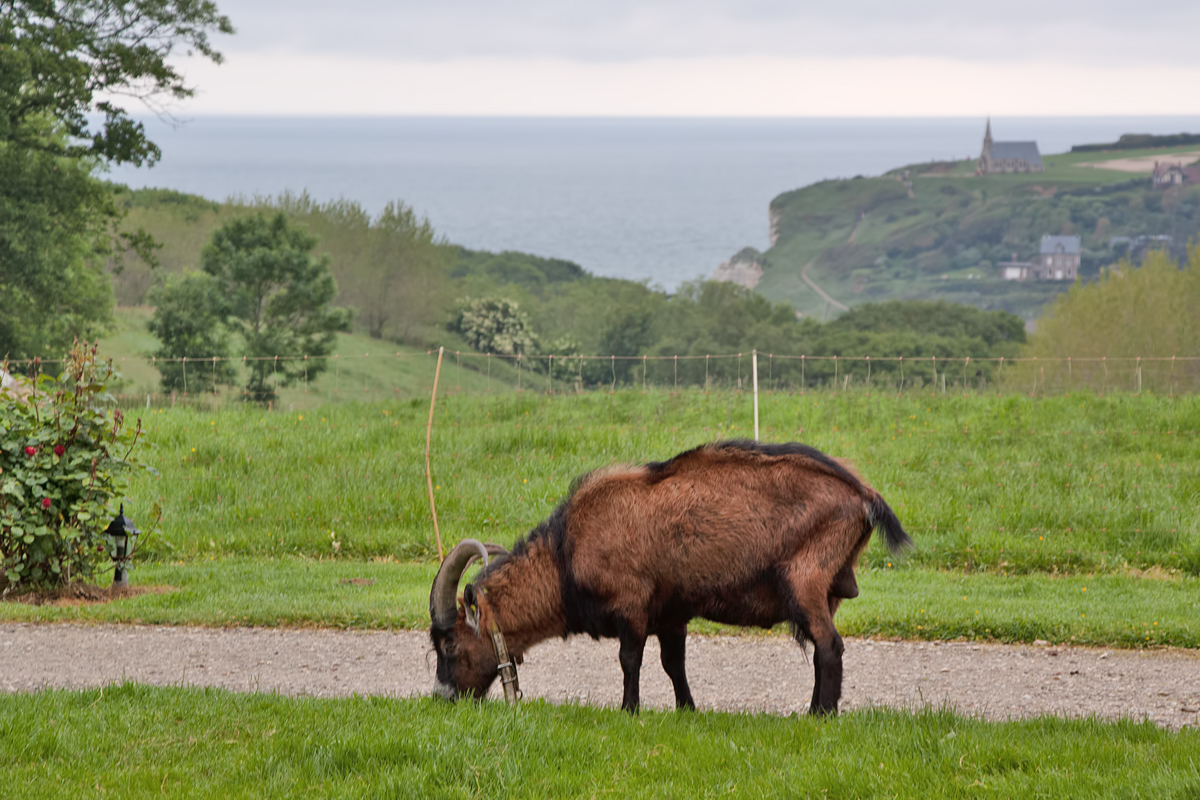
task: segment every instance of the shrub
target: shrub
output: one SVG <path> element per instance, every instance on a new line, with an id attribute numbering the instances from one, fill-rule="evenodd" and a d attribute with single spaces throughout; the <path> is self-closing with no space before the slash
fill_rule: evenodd
<path id="1" fill-rule="evenodd" d="M 91 577 L 112 555 L 103 531 L 128 487 L 129 474 L 135 469 L 146 469 L 130 457 L 141 433 L 141 420 L 130 430 L 107 390 L 107 382 L 115 376 L 110 364 L 98 363 L 96 346 L 76 343 L 64 361 L 64 370 L 58 377 L 38 376 L 32 396 L 25 398 L 14 392 L 0 393 L 0 595 L 17 590 L 43 590 Z"/>

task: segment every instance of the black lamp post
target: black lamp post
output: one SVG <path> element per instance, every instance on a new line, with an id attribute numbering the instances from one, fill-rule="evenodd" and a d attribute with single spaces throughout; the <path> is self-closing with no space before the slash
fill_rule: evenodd
<path id="1" fill-rule="evenodd" d="M 122 588 L 128 585 L 128 577 L 127 570 L 130 556 L 136 547 L 136 542 L 140 532 L 134 525 L 132 520 L 125 515 L 121 504 L 119 513 L 113 519 L 105 530 L 104 535 L 109 541 L 112 548 L 112 556 L 115 566 L 113 588 Z"/>

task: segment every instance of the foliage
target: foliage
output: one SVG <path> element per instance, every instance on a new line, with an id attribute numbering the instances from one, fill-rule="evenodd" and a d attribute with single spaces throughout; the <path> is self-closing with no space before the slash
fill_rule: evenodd
<path id="1" fill-rule="evenodd" d="M 417 331 L 444 320 L 450 296 L 448 273 L 452 249 L 436 236 L 428 219 L 419 219 L 413 209 L 400 202 L 390 202 L 374 218 L 357 202 L 340 200 L 318 205 L 305 194 L 283 196 L 254 204 L 258 207 L 281 211 L 304 225 L 319 239 L 320 250 L 327 254 L 339 288 L 337 303 L 354 308 L 356 320 L 372 338 L 408 342 Z"/>
<path id="2" fill-rule="evenodd" d="M 972 338 L 980 340 L 990 348 L 1004 341 L 1016 345 L 1027 341 L 1023 321 L 1016 315 L 1002 311 L 984 311 L 968 305 L 954 304 L 940 301 L 892 301 L 857 306 L 831 322 L 825 330 L 829 332 L 848 331 L 887 332 L 899 332 L 955 338 Z"/>
<path id="3" fill-rule="evenodd" d="M 92 176 L 92 165 L 35 149 L 24 149 L 0 140 L 0 308 L 0 357 L 23 359 L 58 355 L 67 349 L 76 336 L 95 337 L 111 325 L 113 296 L 111 284 L 98 254 L 107 250 L 109 230 L 118 215 L 107 189 Z"/>
<path id="4" fill-rule="evenodd" d="M 193 273 L 171 278 L 151 292 L 150 299 L 156 308 L 146 328 L 162 343 L 153 353 L 155 364 L 161 375 L 161 388 L 166 392 L 212 392 L 220 385 L 230 385 L 236 380 L 234 366 L 228 361 L 231 351 L 230 335 L 224 321 L 227 314 L 227 301 L 213 276 L 206 273 Z M 187 358 L 193 361 L 190 379 Z"/>
<path id="5" fill-rule="evenodd" d="M 207 40 L 210 32 L 232 33 L 229 20 L 219 14 L 211 0 L 132 0 L 116 3 L 99 0 L 0 0 L 0 303 L 7 311 L 0 319 L 0 353 L 23 360 L 64 351 L 75 337 L 96 337 L 111 324 L 112 286 L 102 267 L 106 257 L 115 257 L 113 267 L 119 272 L 122 250 L 134 250 L 145 264 L 154 262 L 152 241 L 144 231 L 115 233 L 122 212 L 113 202 L 111 189 L 93 176 L 102 163 L 155 163 L 161 152 L 113 97 L 131 96 L 153 104 L 160 98 L 185 98 L 192 94 L 173 60 L 181 46 L 219 62 L 220 57 Z"/>
<path id="6" fill-rule="evenodd" d="M 509 251 L 498 253 L 471 250 L 460 247 L 456 249 L 455 262 L 450 276 L 457 279 L 485 278 L 498 285 L 514 285 L 538 295 L 551 285 L 585 280 L 591 276 L 579 265 L 563 259 L 545 258 L 524 253 Z"/>
<path id="7" fill-rule="evenodd" d="M 119 186 L 114 188 L 114 201 L 123 216 L 123 226 L 146 231 L 158 244 L 153 263 L 142 258 L 136 252 L 127 254 L 119 264 L 114 258 L 108 265 L 119 306 L 146 305 L 149 292 L 164 276 L 177 275 L 199 269 L 199 254 L 215 229 L 222 221 L 222 205 L 199 196 L 163 189 L 143 189 L 131 190 Z"/>
<path id="8" fill-rule="evenodd" d="M 243 354 L 251 363 L 246 395 L 253 401 L 265 403 L 275 398 L 276 388 L 311 379 L 328 367 L 324 357 L 334 350 L 335 332 L 349 328 L 350 315 L 345 310 L 329 307 L 338 289 L 325 260 L 312 257 L 316 239 L 292 222 L 280 211 L 269 217 L 262 213 L 233 219 L 216 230 L 201 256 L 203 270 L 213 278 L 217 291 L 227 304 L 223 309 L 226 322 L 234 326 L 244 342 Z"/>
<path id="9" fill-rule="evenodd" d="M 461 301 L 448 326 L 451 331 L 461 334 L 470 346 L 479 352 L 509 355 L 531 355 L 539 352 L 539 342 L 526 314 L 522 312 L 516 302 L 502 297 L 468 298 Z"/>
<path id="10" fill-rule="evenodd" d="M 180 49 L 200 54 L 218 63 L 222 60 L 209 41 L 209 33 L 233 33 L 232 25 L 211 0 L 128 0 L 118 3 L 95 0 L 0 0 L 0 140 L 22 151 L 38 151 L 74 159 L 84 157 L 107 162 L 154 163 L 160 155 L 159 149 L 145 138 L 144 127 L 113 102 L 112 97 L 131 96 L 153 105 L 163 98 L 182 99 L 193 95 L 173 59 Z M 42 131 L 48 120 L 56 120 L 63 135 L 48 139 Z M 94 131 L 89 117 L 103 115 L 103 126 Z"/>
<path id="11" fill-rule="evenodd" d="M 1027 347 L 1027 355 L 1043 358 L 1080 358 L 1078 385 L 1102 389 L 1113 385 L 1111 377 L 1106 383 L 1107 368 L 1082 359 L 1194 356 L 1200 352 L 1200 245 L 1189 249 L 1189 263 L 1182 269 L 1164 252 L 1153 252 L 1139 268 L 1124 260 L 1094 283 L 1075 286 L 1048 309 Z M 1177 382 L 1200 373 L 1200 367 L 1190 361 L 1172 365 L 1170 370 L 1159 368 L 1146 375 L 1145 388 L 1170 392 Z M 1013 376 L 1022 386 L 1029 379 L 1024 373 Z"/>
<path id="12" fill-rule="evenodd" d="M 1164 135 L 1140 134 L 1122 134 L 1116 142 L 1096 144 L 1074 145 L 1071 149 L 1071 153 L 1090 152 L 1103 152 L 1111 150 L 1122 150 L 1175 147 L 1200 144 L 1200 134 L 1181 133 Z"/>
<path id="13" fill-rule="evenodd" d="M 105 385 L 113 376 L 111 365 L 98 364 L 97 347 L 77 343 L 68 355 L 63 372 L 57 378 L 38 376 L 34 398 L 27 400 L 0 393 L 0 559 L 0 585 L 6 594 L 19 589 L 48 588 L 90 576 L 109 553 L 102 531 L 115 510 L 112 505 L 127 494 L 130 475 L 138 463 L 129 457 L 141 432 L 141 420 L 133 430 L 126 425 L 121 411 L 113 407 Z"/>

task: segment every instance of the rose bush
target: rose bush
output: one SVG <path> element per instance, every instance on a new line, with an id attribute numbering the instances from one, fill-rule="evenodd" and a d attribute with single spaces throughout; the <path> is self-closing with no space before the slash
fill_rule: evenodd
<path id="1" fill-rule="evenodd" d="M 129 428 L 105 385 L 115 375 L 110 364 L 99 362 L 96 346 L 77 342 L 65 360 L 60 376 L 39 375 L 30 396 L 0 391 L 0 595 L 16 590 L 47 589 L 73 581 L 90 578 L 109 558 L 109 544 L 102 533 L 125 495 L 132 469 L 148 469 L 131 456 L 141 433 L 141 421 Z"/>

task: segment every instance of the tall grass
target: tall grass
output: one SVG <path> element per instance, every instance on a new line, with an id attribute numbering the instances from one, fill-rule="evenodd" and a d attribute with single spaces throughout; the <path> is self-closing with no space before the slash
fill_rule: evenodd
<path id="1" fill-rule="evenodd" d="M 1083 394 L 1055 397 L 810 392 L 766 395 L 761 408 L 762 439 L 802 441 L 854 463 L 891 504 L 918 544 L 907 564 L 1001 573 L 1105 571 L 1154 568 L 1200 575 L 1200 398 Z M 129 504 L 137 513 L 160 497 L 167 512 L 159 537 L 146 552 L 159 559 L 238 555 L 433 558 L 436 552 L 424 475 L 424 450 L 428 403 L 424 398 L 401 402 L 332 405 L 305 412 L 154 410 L 145 418 L 150 461 L 160 474 L 137 483 Z M 508 543 L 547 516 L 578 474 L 605 464 L 660 459 L 714 439 L 752 436 L 752 412 L 748 393 L 694 391 L 561 395 L 451 396 L 439 401 L 433 439 L 433 474 L 440 525 L 447 541 L 471 536 Z M 891 560 L 873 544 L 865 564 L 882 568 Z"/>

